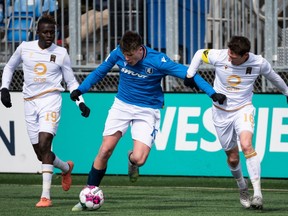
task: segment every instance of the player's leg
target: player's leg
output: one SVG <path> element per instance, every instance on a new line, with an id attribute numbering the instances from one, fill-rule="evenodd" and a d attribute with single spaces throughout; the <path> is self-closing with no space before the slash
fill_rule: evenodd
<path id="1" fill-rule="evenodd" d="M 103 177 L 104 177 L 105 173 L 106 173 L 107 163 L 115 148 L 119 140 L 122 136 L 122 133 L 118 130 L 115 134 L 111 135 L 104 136 L 103 139 L 102 144 L 95 159 L 88 176 L 87 185 L 94 186 L 99 186 Z"/>
<path id="2" fill-rule="evenodd" d="M 50 194 L 51 182 L 53 171 L 53 167 L 52 163 L 48 164 L 43 164 L 43 160 L 42 151 L 44 151 L 40 148 L 39 141 L 39 125 L 37 108 L 37 104 L 34 99 L 31 101 L 25 101 L 24 105 L 25 113 L 26 126 L 29 138 L 35 152 L 39 161 L 42 161 L 42 181 L 43 183 L 42 188 L 42 192 L 40 200 L 36 205 L 36 207 L 47 207 L 52 205 L 52 202 L 50 198 Z"/>
<path id="3" fill-rule="evenodd" d="M 245 208 L 250 208 L 250 200 L 248 190 L 248 182 L 244 179 L 241 166 L 239 155 L 239 151 L 237 143 L 237 135 L 235 131 L 233 121 L 234 123 L 235 113 L 226 112 L 213 107 L 212 112 L 213 110 L 213 120 L 217 135 L 221 145 L 227 156 L 227 161 L 230 171 L 237 183 L 239 189 L 240 197 L 240 201 L 241 205 Z"/>
<path id="4" fill-rule="evenodd" d="M 251 205 L 249 192 L 248 191 L 248 181 L 245 179 L 244 179 L 241 165 L 239 156 L 239 152 L 238 145 L 236 145 L 233 149 L 226 151 L 227 157 L 228 157 L 227 162 L 230 169 L 231 173 L 236 181 L 239 189 L 240 197 L 240 201 L 241 205 L 245 208 L 250 208 Z"/>
<path id="5" fill-rule="evenodd" d="M 154 143 L 157 133 L 159 129 L 160 121 L 160 111 L 157 109 L 146 108 L 140 107 L 134 107 L 134 113 L 133 120 L 131 124 L 131 132 L 132 138 L 134 142 L 133 151 L 128 151 L 128 175 L 131 182 L 136 182 L 139 175 L 139 167 L 145 163 L 148 156 L 150 152 L 151 147 Z"/>
<path id="6" fill-rule="evenodd" d="M 131 110 L 131 106 L 117 99 L 116 98 L 109 112 L 105 124 L 105 128 L 103 134 L 103 139 L 102 144 L 94 161 L 88 176 L 87 185 L 95 186 L 99 186 L 106 172 L 108 160 L 112 154 L 118 142 L 128 129 L 131 120 L 132 114 L 128 111 Z M 72 211 L 80 211 L 85 210 L 79 201 L 72 209 Z"/>
<path id="7" fill-rule="evenodd" d="M 39 114 L 39 123 L 40 125 L 39 130 L 45 132 L 52 134 L 55 136 L 57 131 L 60 120 L 62 102 L 62 98 L 60 93 L 58 92 L 52 92 L 37 101 L 39 107 L 42 107 L 41 111 Z M 62 171 L 62 188 L 65 192 L 69 190 L 72 183 L 72 179 L 71 175 L 74 165 L 75 164 L 71 161 L 63 161 L 58 157 L 54 154 L 54 159 L 52 165 Z M 51 140 L 51 144 L 52 146 L 52 142 Z"/>
<path id="8" fill-rule="evenodd" d="M 51 186 L 53 173 L 53 167 L 54 169 L 53 162 L 55 156 L 53 152 L 51 152 L 51 148 L 53 137 L 53 135 L 49 133 L 44 132 L 40 132 L 39 135 L 39 150 L 42 160 L 42 192 L 40 200 L 36 205 L 36 207 L 48 207 L 52 206 L 52 203 L 50 195 Z"/>
<path id="9" fill-rule="evenodd" d="M 263 199 L 261 191 L 261 168 L 260 161 L 255 150 L 252 145 L 252 142 L 254 130 L 254 122 L 255 108 L 251 105 L 252 106 L 247 106 L 243 108 L 239 111 L 239 114 L 235 124 L 236 124 L 237 128 L 236 129 L 240 139 L 240 144 L 245 157 L 246 161 L 247 168 L 251 182 L 253 186 L 254 192 L 251 202 L 251 207 L 258 209 L 263 209 Z"/>
<path id="10" fill-rule="evenodd" d="M 136 182 L 139 176 L 139 167 L 143 165 L 145 163 L 150 151 L 150 147 L 143 143 L 137 140 L 134 140 L 133 152 L 131 149 L 128 153 L 128 175 L 131 182 Z"/>
<path id="11" fill-rule="evenodd" d="M 261 190 L 261 168 L 260 161 L 257 154 L 252 145 L 252 133 L 248 131 L 243 131 L 240 135 L 240 139 L 241 147 L 246 159 L 246 162 L 247 168 L 254 192 L 253 196 L 251 200 L 251 206 L 255 209 L 262 209 L 263 207 L 263 198 Z"/>

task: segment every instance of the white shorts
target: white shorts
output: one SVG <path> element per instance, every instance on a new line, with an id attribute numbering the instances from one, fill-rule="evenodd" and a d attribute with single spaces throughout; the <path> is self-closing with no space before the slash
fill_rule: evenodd
<path id="1" fill-rule="evenodd" d="M 212 108 L 212 113 L 214 125 L 218 136 L 218 138 L 223 149 L 223 150 L 227 151 L 232 149 L 237 145 L 237 141 L 239 138 L 240 133 L 243 131 L 249 131 L 254 134 L 254 121 L 255 109 L 253 105 L 248 105 L 238 110 L 229 112 L 219 109 L 214 106 Z"/>
<path id="2" fill-rule="evenodd" d="M 52 92 L 44 95 L 38 98 L 32 99 L 34 100 L 29 100 L 24 102 L 25 115 L 26 125 L 29 137 L 32 144 L 38 144 L 38 136 L 39 132 L 46 132 L 55 135 L 57 131 L 60 119 L 61 112 L 62 98 L 60 92 Z"/>
<path id="3" fill-rule="evenodd" d="M 106 120 L 105 127 L 103 134 L 103 136 L 112 135 L 118 131 L 122 131 L 122 137 L 126 132 L 129 126 L 131 126 L 131 131 L 132 139 L 137 140 L 142 142 L 151 148 L 151 147 L 154 142 L 157 133 L 159 129 L 160 121 L 160 110 L 156 109 L 141 107 L 129 104 L 119 100 L 120 99 L 115 98 L 113 105 L 109 111 L 108 116 Z"/>

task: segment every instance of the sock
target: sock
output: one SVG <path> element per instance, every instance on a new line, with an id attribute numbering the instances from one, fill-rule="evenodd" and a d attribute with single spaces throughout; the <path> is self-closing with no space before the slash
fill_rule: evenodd
<path id="1" fill-rule="evenodd" d="M 101 182 L 101 181 L 104 176 L 106 172 L 106 168 L 102 170 L 98 170 L 94 168 L 93 163 L 92 166 L 88 176 L 87 185 L 94 186 L 99 186 Z"/>
<path id="2" fill-rule="evenodd" d="M 237 166 L 235 168 L 230 166 L 228 163 L 231 172 L 236 181 L 238 186 L 240 190 L 242 189 L 246 189 L 247 187 L 245 180 L 243 176 L 242 170 L 240 162 L 239 162 Z"/>
<path id="3" fill-rule="evenodd" d="M 58 168 L 59 169 L 64 173 L 68 172 L 69 168 L 69 166 L 67 162 L 62 162 L 64 161 L 60 160 L 56 155 L 55 158 L 53 162 L 54 167 Z"/>
<path id="4" fill-rule="evenodd" d="M 52 179 L 53 171 L 53 165 L 49 164 L 42 164 L 42 193 L 41 198 L 44 197 L 48 199 L 50 199 L 50 192 Z"/>
<path id="5" fill-rule="evenodd" d="M 247 168 L 254 191 L 254 196 L 258 196 L 262 197 L 261 188 L 261 170 L 260 161 L 255 151 L 253 153 L 247 156 L 245 154 Z"/>

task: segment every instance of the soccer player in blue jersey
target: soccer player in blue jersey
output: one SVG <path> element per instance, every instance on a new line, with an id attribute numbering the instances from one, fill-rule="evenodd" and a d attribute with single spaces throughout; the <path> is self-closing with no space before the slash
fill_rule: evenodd
<path id="1" fill-rule="evenodd" d="M 227 96 L 215 92 L 211 85 L 206 82 L 200 75 L 196 74 L 194 77 L 186 78 L 188 67 L 174 62 L 168 58 L 165 54 L 154 50 L 142 44 L 141 36 L 137 32 L 128 31 L 123 35 L 117 48 L 113 50 L 103 63 L 97 68 L 91 72 L 78 88 L 72 92 L 70 96 L 73 101 L 78 100 L 79 96 L 87 92 L 91 87 L 105 77 L 115 64 L 120 68 L 120 75 L 117 95 L 107 117 L 103 134 L 103 139 L 102 144 L 92 166 L 88 176 L 87 185 L 99 186 L 101 181 L 105 174 L 108 160 L 112 154 L 118 142 L 131 125 L 132 138 L 134 143 L 133 150 L 128 152 L 128 173 L 131 182 L 135 182 L 139 174 L 139 167 L 144 164 L 149 154 L 151 147 L 154 142 L 160 123 L 160 110 L 163 106 L 164 102 L 164 97 L 161 85 L 162 78 L 168 75 L 184 79 L 191 87 L 195 85 L 211 97 L 215 101 L 222 105 Z M 86 209 L 79 203 L 72 208 L 72 211 L 81 211 Z"/>

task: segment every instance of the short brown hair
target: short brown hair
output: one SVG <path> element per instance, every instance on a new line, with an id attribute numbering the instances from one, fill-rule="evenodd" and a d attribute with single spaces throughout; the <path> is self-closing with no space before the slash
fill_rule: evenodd
<path id="1" fill-rule="evenodd" d="M 140 35 L 136 32 L 130 31 L 126 31 L 128 32 L 125 32 L 120 41 L 120 48 L 122 52 L 130 52 L 135 50 L 141 46 L 142 44 L 142 39 Z"/>
<path id="2" fill-rule="evenodd" d="M 249 39 L 243 36 L 233 36 L 229 42 L 228 43 L 228 48 L 236 54 L 243 56 L 245 53 L 250 52 L 251 47 Z"/>

